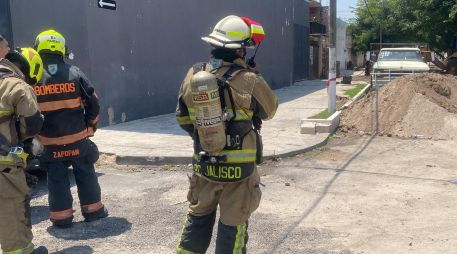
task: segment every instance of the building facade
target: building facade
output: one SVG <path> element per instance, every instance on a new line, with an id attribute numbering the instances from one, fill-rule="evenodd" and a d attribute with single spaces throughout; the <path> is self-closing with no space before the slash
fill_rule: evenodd
<path id="1" fill-rule="evenodd" d="M 15 46 L 31 46 L 38 32 L 51 28 L 58 30 L 66 37 L 69 49 L 74 53 L 75 59 L 71 63 L 79 66 L 93 82 L 102 103 L 101 121 L 103 125 L 112 124 L 167 113 L 174 112 L 179 87 L 188 68 L 197 62 L 206 61 L 212 48 L 199 39 L 208 34 L 219 19 L 230 14 L 249 17 L 262 23 L 266 32 L 266 39 L 262 44 L 256 58 L 259 68 L 273 88 L 278 88 L 291 85 L 294 81 L 309 78 L 309 10 L 307 1 L 299 0 L 235 0 L 231 1 L 213 0 L 169 0 L 165 1 L 139 0 L 134 1 L 124 0 L 108 1 L 116 3 L 116 10 L 99 8 L 98 3 L 103 0 L 34 0 L 0 0 L 0 33 L 6 34 Z"/>

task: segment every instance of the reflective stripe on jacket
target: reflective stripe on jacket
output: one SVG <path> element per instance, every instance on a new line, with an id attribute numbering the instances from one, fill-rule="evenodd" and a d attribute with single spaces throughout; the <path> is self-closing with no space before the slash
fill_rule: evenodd
<path id="1" fill-rule="evenodd" d="M 225 89 L 224 96 L 228 108 L 227 113 L 231 113 L 236 112 L 235 117 L 232 121 L 227 123 L 227 134 L 233 133 L 233 129 L 242 136 L 240 142 L 240 146 L 235 149 L 227 145 L 226 148 L 216 155 L 220 158 L 224 158 L 215 163 L 202 160 L 200 153 L 202 151 L 199 141 L 198 135 L 194 127 L 196 118 L 191 93 L 191 80 L 194 74 L 193 67 L 189 70 L 182 84 L 180 89 L 176 112 L 176 117 L 178 124 L 194 139 L 194 148 L 193 163 L 194 171 L 214 181 L 223 182 L 228 182 L 239 181 L 250 175 L 255 166 L 256 156 L 256 136 L 252 127 L 252 119 L 254 116 L 266 120 L 271 119 L 274 115 L 278 106 L 278 101 L 274 93 L 262 77 L 248 70 L 244 60 L 238 59 L 233 63 L 223 62 L 222 67 L 213 73 L 220 79 L 229 69 L 234 64 L 244 69 L 235 73 L 227 81 L 233 94 L 233 100 L 235 105 L 231 105 L 229 94 Z M 206 69 L 209 70 L 209 64 Z"/>
<path id="2" fill-rule="evenodd" d="M 11 147 L 16 146 L 23 141 L 34 136 L 41 127 L 43 121 L 39 114 L 38 106 L 36 97 L 31 86 L 24 81 L 24 76 L 17 67 L 6 59 L 0 59 L 0 133 L 7 142 L 3 145 Z M 33 122 L 29 120 L 33 118 Z M 13 123 L 13 117 L 15 120 Z"/>
<path id="3" fill-rule="evenodd" d="M 99 109 L 99 102 L 89 81 L 79 68 L 65 63 L 62 59 L 54 58 L 45 55 L 43 59 L 45 66 L 45 71 L 42 79 L 35 87 L 35 93 L 37 96 L 40 109 L 46 118 L 42 129 L 37 138 L 46 146 L 45 154 L 41 158 L 48 160 L 46 158 L 64 160 L 66 156 L 55 156 L 58 155 L 68 155 L 73 158 L 81 156 L 79 147 L 84 144 L 83 140 L 94 135 L 93 127 L 98 119 Z"/>

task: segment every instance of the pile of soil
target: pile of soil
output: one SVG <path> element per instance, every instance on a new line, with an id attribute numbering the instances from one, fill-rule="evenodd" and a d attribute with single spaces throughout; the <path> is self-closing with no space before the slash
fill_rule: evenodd
<path id="1" fill-rule="evenodd" d="M 378 133 L 382 135 L 404 137 L 417 137 L 435 139 L 457 139 L 457 77 L 432 73 L 405 76 L 401 77 L 384 86 L 379 90 L 378 99 L 378 110 L 379 120 Z M 340 126 L 341 132 L 373 133 L 374 128 L 375 104 L 375 92 L 373 91 L 354 103 L 347 109 L 343 111 Z"/>

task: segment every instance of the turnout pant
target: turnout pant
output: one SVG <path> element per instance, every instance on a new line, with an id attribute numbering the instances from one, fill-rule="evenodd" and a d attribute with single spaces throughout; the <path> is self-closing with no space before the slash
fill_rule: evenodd
<path id="1" fill-rule="evenodd" d="M 69 161 L 65 161 L 47 162 L 42 165 L 47 169 L 48 180 L 49 200 L 50 220 L 55 223 L 62 224 L 67 224 L 72 222 L 73 218 L 73 200 L 70 189 L 69 168 L 70 164 L 72 166 L 83 216 L 85 217 L 90 216 L 91 213 L 98 212 L 104 207 L 101 201 L 101 191 L 95 171 L 94 164 L 90 162 L 84 157 Z"/>
<path id="2" fill-rule="evenodd" d="M 234 183 L 217 183 L 209 181 L 202 177 L 195 174 L 190 178 L 190 186 L 187 199 L 190 203 L 189 208 L 189 213 L 186 217 L 177 249 L 177 254 L 186 254 L 205 253 L 210 244 L 213 228 L 215 222 L 217 207 L 219 204 L 220 210 L 220 219 L 218 223 L 218 228 L 216 244 L 216 254 L 235 253 L 246 254 L 246 246 L 248 239 L 247 229 L 249 216 L 259 207 L 261 196 L 261 191 L 259 187 L 260 179 L 257 169 L 252 175 L 242 181 Z"/>
<path id="3" fill-rule="evenodd" d="M 28 254 L 32 252 L 34 248 L 32 241 L 33 235 L 31 230 L 30 211 L 30 196 L 28 195 L 29 189 L 27 185 L 24 169 L 22 168 L 0 165 L 0 242 L 3 253 L 23 253 Z"/>

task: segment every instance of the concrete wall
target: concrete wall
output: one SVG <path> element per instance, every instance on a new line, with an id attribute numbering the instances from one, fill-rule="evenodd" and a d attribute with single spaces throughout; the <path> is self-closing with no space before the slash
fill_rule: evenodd
<path id="1" fill-rule="evenodd" d="M 347 66 L 347 63 L 352 60 L 352 54 L 350 49 L 351 45 L 347 45 L 351 42 L 348 39 L 347 32 L 348 24 L 344 21 L 338 18 L 337 21 L 337 47 L 336 52 L 337 56 L 336 61 L 340 61 L 340 70 L 345 70 Z"/>
<path id="2" fill-rule="evenodd" d="M 264 26 L 267 36 L 258 53 L 257 61 L 262 72 L 273 88 L 290 85 L 294 80 L 308 77 L 308 62 L 301 59 L 308 59 L 309 48 L 306 31 L 309 31 L 308 10 L 307 2 L 302 0 L 234 0 L 230 1 L 200 0 L 171 0 L 163 1 L 141 0 L 117 0 L 117 11 L 98 9 L 97 0 L 10 0 L 11 18 L 15 45 L 31 45 L 37 33 L 44 29 L 55 28 L 65 35 L 68 45 L 75 55 L 75 59 L 72 63 L 81 67 L 94 84 L 103 104 L 101 118 L 104 125 L 142 118 L 174 111 L 179 87 L 188 68 L 196 62 L 206 61 L 211 47 L 200 40 L 201 36 L 208 34 L 219 19 L 230 14 L 250 17 L 261 22 Z"/>

